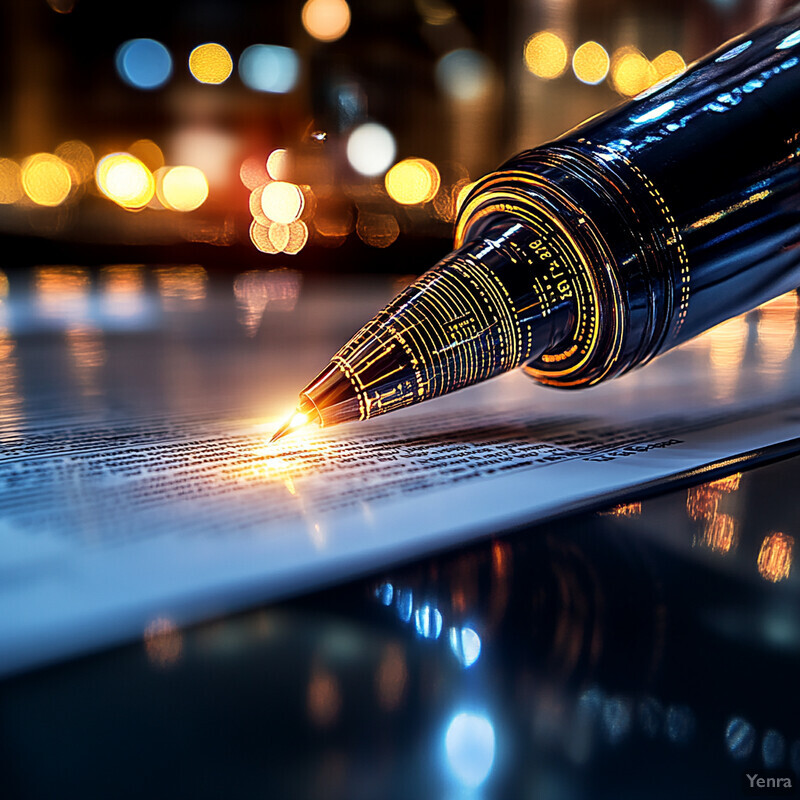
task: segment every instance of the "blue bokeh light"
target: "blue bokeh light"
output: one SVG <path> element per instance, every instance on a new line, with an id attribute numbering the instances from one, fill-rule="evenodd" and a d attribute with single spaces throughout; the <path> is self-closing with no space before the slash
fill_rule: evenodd
<path id="1" fill-rule="evenodd" d="M 255 44 L 246 48 L 240 57 L 238 68 L 241 79 L 249 88 L 259 91 L 273 93 L 289 93 L 296 85 L 299 77 L 300 61 L 294 49 L 275 45 Z"/>
<path id="2" fill-rule="evenodd" d="M 445 748 L 448 766 L 456 779 L 466 787 L 475 788 L 485 781 L 491 771 L 495 757 L 495 733 L 493 725 L 485 716 L 464 712 L 455 716 L 448 727 L 445 737 Z"/>
<path id="3" fill-rule="evenodd" d="M 449 630 L 449 640 L 451 649 L 458 660 L 464 668 L 468 668 L 474 664 L 479 658 L 481 651 L 481 640 L 479 635 L 472 629 L 468 627 L 459 628 L 454 627 Z"/>
<path id="4" fill-rule="evenodd" d="M 118 73 L 124 82 L 135 88 L 146 90 L 156 89 L 164 85 L 172 74 L 172 58 L 167 48 L 161 43 L 155 40 L 147 38 L 127 40 L 117 50 L 115 58 L 115 65 Z"/>
<path id="5" fill-rule="evenodd" d="M 419 635 L 425 638 L 432 639 L 438 639 L 442 630 L 443 620 L 440 611 L 429 603 L 424 603 L 415 612 L 415 626 Z"/>

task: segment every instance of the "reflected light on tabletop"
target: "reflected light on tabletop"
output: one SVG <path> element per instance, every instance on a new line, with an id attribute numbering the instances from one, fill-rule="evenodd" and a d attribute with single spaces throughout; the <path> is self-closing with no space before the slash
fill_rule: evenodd
<path id="1" fill-rule="evenodd" d="M 794 538 L 782 532 L 772 532 L 763 539 L 757 558 L 757 564 L 760 575 L 767 580 L 774 583 L 784 580 L 789 577 L 793 558 Z"/>
<path id="2" fill-rule="evenodd" d="M 34 289 L 37 309 L 42 317 L 77 322 L 85 320 L 89 316 L 90 282 L 88 270 L 77 267 L 38 267 L 35 272 Z"/>
<path id="3" fill-rule="evenodd" d="M 100 292 L 102 308 L 106 314 L 116 317 L 135 317 L 144 310 L 146 299 L 144 281 L 144 265 L 112 265 L 101 268 L 99 278 Z"/>
<path id="4" fill-rule="evenodd" d="M 148 659 L 152 666 L 158 669 L 165 669 L 175 666 L 180 660 L 183 650 L 183 636 L 181 630 L 169 618 L 159 617 L 150 622 L 145 629 L 143 638 L 145 650 Z"/>
<path id="5" fill-rule="evenodd" d="M 159 293 L 162 300 L 163 307 L 168 310 L 199 310 L 203 308 L 207 292 L 207 274 L 205 269 L 197 264 L 189 266 L 161 267 L 155 269 Z"/>

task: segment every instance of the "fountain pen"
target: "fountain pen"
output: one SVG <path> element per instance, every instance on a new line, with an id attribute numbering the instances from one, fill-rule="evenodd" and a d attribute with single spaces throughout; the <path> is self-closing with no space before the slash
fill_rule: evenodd
<path id="1" fill-rule="evenodd" d="M 623 104 L 585 122 L 550 143 L 520 153 L 477 182 L 458 210 L 454 250 L 400 293 L 335 354 L 326 368 L 300 392 L 299 407 L 273 440 L 314 421 L 323 426 L 372 417 L 448 393 L 518 367 L 540 383 L 565 389 L 589 386 L 621 374 L 709 328 L 800 285 L 800 6 L 769 23 L 734 39 L 680 73 Z"/>

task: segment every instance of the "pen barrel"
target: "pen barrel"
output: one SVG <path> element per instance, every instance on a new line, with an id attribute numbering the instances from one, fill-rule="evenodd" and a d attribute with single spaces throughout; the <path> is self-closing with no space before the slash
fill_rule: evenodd
<path id="1" fill-rule="evenodd" d="M 515 215 L 524 220 L 543 216 L 562 227 L 572 242 L 571 260 L 575 270 L 587 269 L 594 290 L 576 315 L 576 328 L 553 349 L 530 359 L 524 369 L 540 382 L 567 387 L 588 385 L 625 371 L 720 322 L 800 285 L 800 64 L 800 13 L 796 7 L 774 22 L 730 42 L 675 77 L 619 107 L 578 126 L 555 142 L 521 153 L 478 182 L 461 208 L 456 231 L 456 245 L 480 235 L 496 214 Z"/>

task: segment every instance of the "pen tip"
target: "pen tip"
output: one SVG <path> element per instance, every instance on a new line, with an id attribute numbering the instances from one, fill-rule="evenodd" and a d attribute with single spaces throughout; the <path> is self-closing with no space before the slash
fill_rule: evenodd
<path id="1" fill-rule="evenodd" d="M 270 440 L 270 443 L 274 442 L 310 423 L 319 419 L 319 415 L 315 413 L 304 412 L 299 408 L 292 413 L 292 414 L 286 422 L 275 432 Z"/>

